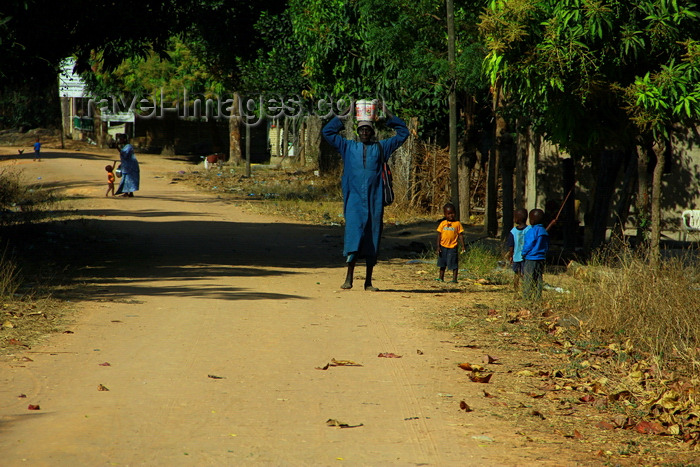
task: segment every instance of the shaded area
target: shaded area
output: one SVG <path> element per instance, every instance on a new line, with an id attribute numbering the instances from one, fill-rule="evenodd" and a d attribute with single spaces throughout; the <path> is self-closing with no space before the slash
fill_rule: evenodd
<path id="1" fill-rule="evenodd" d="M 219 221 L 175 220 L 180 215 L 191 215 L 185 212 L 135 211 L 135 217 L 144 216 L 145 220 L 117 220 L 104 218 L 124 213 L 116 210 L 106 211 L 71 211 L 73 215 L 100 216 L 100 219 L 79 219 L 49 222 L 36 226 L 17 227 L 11 235 L 14 255 L 24 263 L 24 275 L 27 280 L 35 276 L 36 281 L 25 284 L 34 287 L 59 281 L 61 287 L 53 290 L 55 297 L 95 300 L 117 299 L 139 295 L 168 295 L 227 299 L 303 299 L 296 295 L 265 293 L 265 283 L 283 275 L 295 274 L 283 268 L 313 268 L 342 266 L 342 241 L 336 228 L 284 223 L 246 223 Z M 214 280 L 224 278 L 234 283 L 236 277 L 259 277 L 260 287 L 253 290 L 214 284 Z M 156 287 L 140 283 L 155 280 L 162 284 Z M 151 218 L 159 216 L 169 220 L 155 221 Z"/>

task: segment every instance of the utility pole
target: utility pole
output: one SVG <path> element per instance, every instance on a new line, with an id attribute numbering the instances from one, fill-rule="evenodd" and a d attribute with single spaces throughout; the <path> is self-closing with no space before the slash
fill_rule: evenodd
<path id="1" fill-rule="evenodd" d="M 448 40 L 449 83 L 450 87 L 448 102 L 449 102 L 449 139 L 450 173 L 451 202 L 455 205 L 455 210 L 458 216 L 460 212 L 459 201 L 459 171 L 457 149 L 457 122 L 455 60 L 456 62 L 455 43 L 454 10 L 454 4 L 453 0 L 446 0 Z"/>

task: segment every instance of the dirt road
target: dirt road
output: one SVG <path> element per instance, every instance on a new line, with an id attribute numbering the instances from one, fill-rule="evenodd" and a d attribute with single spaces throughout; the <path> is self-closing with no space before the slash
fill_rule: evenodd
<path id="1" fill-rule="evenodd" d="M 247 212 L 241 207 L 172 183 L 168 174 L 184 167 L 183 163 L 141 154 L 142 188 L 133 199 L 105 198 L 104 167 L 110 156 L 47 149 L 42 163 L 11 159 L 0 164 L 21 166 L 28 178 L 53 186 L 71 198 L 70 205 L 85 221 L 73 221 L 91 241 L 76 245 L 65 239 L 72 256 L 70 281 L 77 283 L 81 298 L 73 300 L 77 314 L 70 334 L 54 335 L 43 344 L 0 359 L 0 465 L 33 465 L 344 465 L 578 465 L 575 457 L 525 441 L 509 421 L 459 410 L 460 399 L 477 400 L 483 388 L 468 381 L 454 363 L 475 358 L 468 349 L 456 350 L 450 336 L 428 328 L 421 318 L 420 290 L 388 283 L 387 267 L 377 267 L 375 284 L 389 292 L 339 291 L 343 276 L 340 231 Z M 319 370 L 333 359 L 355 361 L 363 366 L 340 366 Z M 381 352 L 397 353 L 403 358 L 378 358 Z M 351 426 L 346 428 L 327 425 L 329 418 Z M 28 404 L 40 405 L 41 411 L 27 411 Z"/>

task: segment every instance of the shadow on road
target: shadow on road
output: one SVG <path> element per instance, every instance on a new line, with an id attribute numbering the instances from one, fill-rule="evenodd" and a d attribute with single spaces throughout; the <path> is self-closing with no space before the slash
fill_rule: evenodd
<path id="1" fill-rule="evenodd" d="M 180 213 L 156 211 L 134 212 L 132 217 L 148 219 L 117 220 L 108 218 L 120 212 L 102 210 L 97 212 L 73 211 L 73 215 L 101 215 L 100 219 L 77 219 L 49 222 L 40 225 L 14 228 L 11 243 L 15 248 L 14 256 L 22 259 L 25 278 L 36 277 L 36 281 L 27 285 L 34 287 L 51 284 L 51 293 L 62 298 L 89 300 L 119 300 L 137 296 L 169 295 L 233 300 L 246 299 L 305 299 L 297 295 L 265 292 L 266 285 L 285 275 L 302 274 L 298 269 L 342 267 L 342 241 L 340 228 L 284 223 L 249 223 L 197 220 L 152 220 L 158 217 L 176 219 Z M 221 286 L 220 278 L 229 279 L 232 285 L 237 277 L 256 277 L 261 283 L 252 290 L 231 285 Z"/>

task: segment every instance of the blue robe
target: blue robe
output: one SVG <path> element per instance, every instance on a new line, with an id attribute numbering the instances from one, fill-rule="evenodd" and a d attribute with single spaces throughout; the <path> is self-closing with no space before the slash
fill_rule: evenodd
<path id="1" fill-rule="evenodd" d="M 383 226 L 383 214 L 384 210 L 381 171 L 384 162 L 389 160 L 391 154 L 405 142 L 409 135 L 408 127 L 400 118 L 392 117 L 386 121 L 387 126 L 395 130 L 396 136 L 365 146 L 362 142 L 344 139 L 339 133 L 344 127 L 341 120 L 335 116 L 323 129 L 323 137 L 340 152 L 344 166 L 342 181 L 342 189 L 344 200 L 345 233 L 343 255 L 347 256 L 355 253 L 366 259 L 368 265 L 375 265 Z M 384 158 L 381 159 L 378 144 L 382 145 Z M 363 145 L 365 153 L 363 162 Z"/>
<path id="2" fill-rule="evenodd" d="M 132 145 L 126 143 L 120 151 L 121 168 L 122 176 L 117 192 L 115 194 L 129 193 L 134 192 L 139 190 L 140 178 L 140 170 L 138 162 L 134 155 L 134 149 Z"/>

